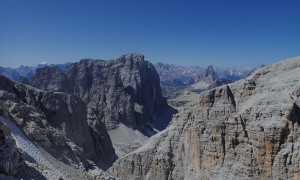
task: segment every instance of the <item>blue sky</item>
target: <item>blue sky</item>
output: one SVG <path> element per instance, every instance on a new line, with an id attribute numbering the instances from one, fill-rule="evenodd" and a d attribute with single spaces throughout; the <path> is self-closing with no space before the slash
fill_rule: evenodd
<path id="1" fill-rule="evenodd" d="M 145 55 L 146 59 L 154 63 L 159 62 L 186 65 L 195 65 L 206 66 L 210 64 L 223 67 L 242 66 L 255 66 L 261 64 L 269 64 L 287 58 L 295 57 L 300 55 L 300 1 L 277 0 L 209 0 L 205 1 L 199 0 L 173 0 L 167 1 L 159 0 L 43 0 L 0 0 L 0 66 L 34 65 L 44 61 L 51 63 L 58 63 L 78 61 L 83 58 L 89 58 L 112 59 L 131 52 L 139 52 Z"/>

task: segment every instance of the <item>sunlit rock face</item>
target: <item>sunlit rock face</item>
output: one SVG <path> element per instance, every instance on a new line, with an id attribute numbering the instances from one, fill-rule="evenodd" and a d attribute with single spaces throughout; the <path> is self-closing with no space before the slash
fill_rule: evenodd
<path id="1" fill-rule="evenodd" d="M 51 91 L 58 91 L 76 95 L 87 103 L 87 112 L 90 119 L 94 119 L 92 123 L 96 123 L 99 119 L 103 122 L 108 130 L 116 128 L 121 123 L 133 128 L 138 128 L 145 132 L 150 123 L 153 123 L 154 116 L 159 117 L 163 116 L 164 112 L 169 108 L 167 104 L 166 99 L 162 96 L 159 77 L 153 65 L 147 61 L 144 60 L 144 56 L 140 54 L 127 54 L 115 60 L 106 61 L 86 59 L 76 63 L 70 64 L 64 73 L 57 67 L 46 67 L 37 69 L 36 74 L 33 78 L 32 85 L 41 89 Z M 169 122 L 156 122 L 157 128 L 163 129 Z"/>
<path id="2" fill-rule="evenodd" d="M 115 162 L 110 171 L 116 176 L 128 179 L 136 179 L 140 178 L 149 179 L 247 179 L 251 178 L 258 179 L 300 179 L 300 173 L 300 131 L 299 127 L 300 121 L 300 57 L 261 68 L 254 72 L 250 77 L 232 84 L 219 87 L 202 93 L 192 107 L 188 107 L 173 118 L 171 125 L 164 131 L 154 136 L 142 147 Z"/>

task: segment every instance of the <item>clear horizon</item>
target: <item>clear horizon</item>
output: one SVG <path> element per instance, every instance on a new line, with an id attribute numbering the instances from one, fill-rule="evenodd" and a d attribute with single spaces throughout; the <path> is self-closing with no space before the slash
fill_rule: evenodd
<path id="1" fill-rule="evenodd" d="M 59 64 L 67 62 L 76 62 L 84 58 L 104 59 L 105 60 L 117 58 L 124 54 L 135 52 L 142 53 L 146 59 L 153 63 L 159 62 L 180 65 L 204 67 L 210 65 L 221 67 L 253 67 L 263 64 L 270 64 L 278 61 L 295 57 L 300 55 L 300 10 L 299 12 L 300 2 L 296 1 L 266 1 L 262 2 L 257 0 L 235 1 L 194 1 L 190 0 L 184 1 L 157 1 L 135 0 L 121 1 L 113 0 L 85 1 L 73 0 L 75 1 L 59 0 L 48 1 L 44 0 L 2 0 L 0 4 L 0 66 L 9 67 L 16 67 L 22 65 L 35 65 L 45 61 L 51 64 Z"/>

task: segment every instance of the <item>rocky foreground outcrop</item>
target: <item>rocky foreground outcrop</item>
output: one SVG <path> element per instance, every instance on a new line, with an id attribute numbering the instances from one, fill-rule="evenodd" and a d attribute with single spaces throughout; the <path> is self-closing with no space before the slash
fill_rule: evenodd
<path id="1" fill-rule="evenodd" d="M 89 123 L 94 121 L 87 117 L 87 112 L 85 103 L 79 98 L 73 95 L 62 93 L 56 93 L 43 91 L 27 85 L 15 83 L 0 75 L 0 107 L 1 115 L 11 119 L 21 128 L 30 139 L 50 154 L 57 160 L 80 171 L 84 172 L 96 164 L 103 169 L 109 167 L 116 157 L 111 141 L 104 125 L 100 120 L 97 124 Z M 94 164 L 90 161 L 94 161 Z"/>
<path id="2" fill-rule="evenodd" d="M 106 126 L 108 130 L 117 128 L 120 122 L 130 127 L 139 129 L 143 132 L 147 132 L 146 130 L 153 121 L 154 117 L 161 117 L 168 108 L 166 99 L 162 96 L 159 77 L 153 65 L 147 61 L 144 60 L 144 56 L 140 54 L 128 54 L 117 59 L 108 61 L 85 59 L 77 63 L 70 64 L 64 73 L 59 67 L 46 67 L 37 69 L 36 73 L 32 80 L 32 85 L 41 89 L 49 91 L 55 91 L 73 94 L 81 98 L 87 105 L 87 111 L 89 119 L 93 119 L 93 123 L 100 123 L 96 121 L 100 119 Z M 169 122 L 153 123 L 159 126 L 158 129 L 163 129 Z"/>
<path id="3" fill-rule="evenodd" d="M 13 176 L 17 174 L 19 169 L 24 165 L 24 161 L 22 155 L 18 149 L 17 150 L 16 144 L 12 137 L 9 129 L 4 123 L 0 121 L 0 158 L 1 156 L 0 163 L 0 179 L 4 179 L 10 177 L 8 176 Z"/>
<path id="4" fill-rule="evenodd" d="M 232 84 L 219 87 L 201 94 L 199 100 L 192 106 L 176 115 L 169 127 L 151 138 L 145 145 L 120 159 L 116 161 L 110 170 L 115 176 L 125 179 L 239 179 L 300 179 L 300 107 L 300 57 L 262 68 L 256 71 L 250 77 Z"/>

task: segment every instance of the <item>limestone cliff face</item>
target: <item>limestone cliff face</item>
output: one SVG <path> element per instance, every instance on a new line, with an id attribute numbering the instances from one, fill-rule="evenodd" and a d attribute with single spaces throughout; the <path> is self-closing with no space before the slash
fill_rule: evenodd
<path id="1" fill-rule="evenodd" d="M 64 73 L 58 68 L 53 67 L 51 68 L 47 67 L 41 69 L 37 69 L 36 74 L 33 78 L 32 85 L 41 89 L 51 91 L 60 91 L 75 95 L 79 97 L 87 103 L 88 113 L 89 119 L 94 119 L 93 123 L 97 123 L 98 118 L 106 125 L 107 129 L 113 129 L 117 127 L 120 122 L 132 127 L 145 128 L 147 124 L 152 122 L 154 116 L 161 116 L 167 106 L 166 100 L 162 96 L 161 91 L 159 77 L 153 65 L 147 61 L 144 60 L 144 56 L 139 54 L 129 54 L 121 57 L 115 60 L 106 61 L 100 60 L 81 60 L 80 62 L 69 65 Z"/>
<path id="2" fill-rule="evenodd" d="M 28 136 L 51 154 L 58 159 L 68 163 L 78 165 L 83 164 L 86 158 L 91 160 L 98 164 L 100 167 L 105 168 L 116 158 L 110 139 L 104 125 L 100 123 L 89 126 L 88 124 L 91 120 L 87 118 L 86 104 L 75 96 L 63 93 L 55 93 L 43 91 L 37 89 L 23 84 L 18 84 L 11 81 L 6 78 L 1 76 L 0 79 L 0 102 L 2 113 L 7 116 L 12 118 L 18 125 Z"/>
<path id="3" fill-rule="evenodd" d="M 202 93 L 199 99 L 192 107 L 185 110 L 176 115 L 171 124 L 166 130 L 154 136 L 142 147 L 115 162 L 110 171 L 116 176 L 126 179 L 232 179 L 300 179 L 300 128 L 300 57 L 290 60 L 281 62 L 258 70 L 246 79 Z"/>

